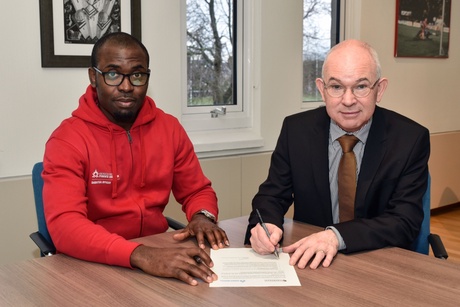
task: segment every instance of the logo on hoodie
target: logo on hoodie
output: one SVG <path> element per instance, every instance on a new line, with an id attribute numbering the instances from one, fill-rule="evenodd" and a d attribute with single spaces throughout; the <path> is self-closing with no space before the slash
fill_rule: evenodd
<path id="1" fill-rule="evenodd" d="M 91 184 L 110 184 L 112 183 L 113 175 L 112 173 L 106 172 L 99 172 L 96 168 L 92 174 L 92 179 Z"/>

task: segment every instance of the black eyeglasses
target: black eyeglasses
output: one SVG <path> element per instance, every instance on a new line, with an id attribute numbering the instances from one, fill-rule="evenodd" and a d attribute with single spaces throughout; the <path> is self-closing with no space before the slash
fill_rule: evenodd
<path id="1" fill-rule="evenodd" d="M 110 86 L 118 86 L 123 83 L 125 77 L 127 77 L 132 86 L 142 86 L 146 85 L 149 79 L 150 73 L 150 69 L 146 72 L 137 72 L 129 74 L 122 74 L 115 71 L 103 72 L 94 66 L 93 68 L 96 72 L 102 75 L 105 83 Z"/>
<path id="2" fill-rule="evenodd" d="M 369 84 L 361 83 L 355 86 L 351 87 L 351 92 L 358 98 L 363 98 L 367 97 L 377 84 L 379 82 L 380 78 L 375 81 L 375 83 L 371 86 L 367 85 Z M 326 85 L 326 84 L 323 79 L 324 88 L 325 90 L 331 97 L 338 98 L 342 97 L 345 93 L 347 89 L 347 88 L 340 84 L 334 84 Z"/>

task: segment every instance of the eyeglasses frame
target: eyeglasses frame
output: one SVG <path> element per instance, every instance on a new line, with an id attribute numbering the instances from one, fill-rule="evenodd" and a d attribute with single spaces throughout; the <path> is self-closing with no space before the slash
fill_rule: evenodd
<path id="1" fill-rule="evenodd" d="M 366 95 L 362 96 L 358 96 L 354 93 L 354 89 L 352 88 L 350 88 L 351 91 L 353 95 L 357 98 L 366 98 L 377 85 L 381 78 L 378 78 L 370 88 L 369 86 L 369 91 Z M 340 98 L 344 96 L 348 88 L 346 86 L 342 95 L 338 96 L 334 96 L 330 94 L 327 90 L 330 86 L 326 85 L 325 81 L 322 78 L 321 81 L 322 81 L 324 86 L 324 90 L 328 93 L 328 95 L 334 98 Z"/>
<path id="2" fill-rule="evenodd" d="M 148 82 L 150 75 L 150 70 L 149 70 L 146 72 L 139 72 L 127 74 L 117 73 L 118 74 L 123 76 L 119 84 L 116 85 L 112 84 L 108 84 L 105 75 L 111 72 L 103 72 L 99 69 L 98 68 L 93 66 L 92 68 L 98 73 L 102 75 L 103 79 L 105 84 L 109 86 L 119 86 L 122 84 L 126 77 L 128 77 L 128 79 L 131 85 L 136 87 L 145 86 Z M 146 84 L 138 85 L 133 84 L 130 78 L 131 76 L 135 74 L 140 74 L 145 74 L 147 75 L 147 79 L 145 83 Z"/>

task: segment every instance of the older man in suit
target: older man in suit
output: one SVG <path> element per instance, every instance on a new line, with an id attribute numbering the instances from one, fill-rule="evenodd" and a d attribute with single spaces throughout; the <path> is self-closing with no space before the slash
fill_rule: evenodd
<path id="1" fill-rule="evenodd" d="M 284 121 L 277 145 L 272 155 L 268 178 L 260 187 L 252 203 L 253 207 L 246 236 L 246 244 L 250 243 L 255 251 L 261 254 L 272 253 L 278 247 L 283 235 L 283 217 L 293 203 L 295 220 L 321 226 L 324 230 L 306 237 L 288 246 L 283 247 L 284 252 L 292 253 L 290 263 L 304 269 L 308 265 L 314 270 L 321 264 L 328 268 L 338 251 L 348 253 L 391 246 L 409 248 L 418 235 L 423 218 L 422 197 L 427 187 L 428 161 L 430 150 L 429 131 L 410 119 L 376 105 L 382 98 L 388 83 L 386 78 L 381 77 L 381 70 L 377 54 L 371 46 L 359 40 L 346 40 L 330 50 L 324 63 L 322 77 L 315 81 L 325 103 L 325 107 L 289 116 Z M 343 135 L 354 135 L 358 140 L 353 149 L 356 161 L 356 186 L 350 219 L 341 218 L 342 206 L 339 193 L 338 167 L 342 154 L 342 148 L 338 139 Z M 255 210 L 259 210 L 270 234 L 269 238 L 259 223 Z"/>

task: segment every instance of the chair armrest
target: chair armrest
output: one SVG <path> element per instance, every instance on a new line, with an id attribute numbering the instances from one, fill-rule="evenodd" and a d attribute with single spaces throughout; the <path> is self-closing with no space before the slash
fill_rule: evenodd
<path id="1" fill-rule="evenodd" d="M 166 217 L 166 219 L 168 223 L 169 227 L 175 230 L 181 229 L 185 228 L 185 225 L 169 217 Z"/>
<path id="2" fill-rule="evenodd" d="M 431 234 L 428 236 L 428 240 L 431 246 L 433 253 L 436 258 L 447 259 L 448 255 L 446 250 L 440 237 L 436 234 Z"/>
<path id="3" fill-rule="evenodd" d="M 43 256 L 50 256 L 56 253 L 56 249 L 53 244 L 48 241 L 40 232 L 35 232 L 31 234 L 30 233 L 30 238 L 33 240 L 40 250 Z"/>

